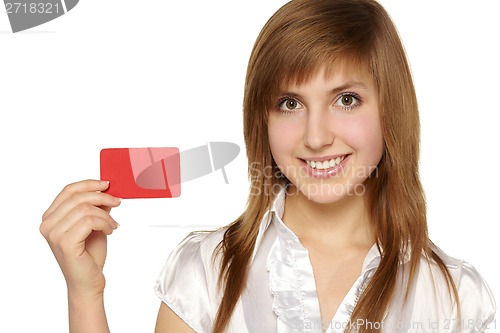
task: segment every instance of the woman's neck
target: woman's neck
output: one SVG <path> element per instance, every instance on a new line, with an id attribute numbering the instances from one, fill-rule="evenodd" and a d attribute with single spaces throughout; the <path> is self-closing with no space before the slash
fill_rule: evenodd
<path id="1" fill-rule="evenodd" d="M 283 217 L 283 221 L 299 238 L 303 244 L 316 244 L 324 246 L 345 248 L 352 247 L 371 247 L 375 241 L 372 225 L 371 225 L 367 206 L 366 197 L 358 195 L 347 196 L 336 202 L 329 204 L 321 204 L 310 200 L 294 187 L 290 187 L 286 197 Z"/>

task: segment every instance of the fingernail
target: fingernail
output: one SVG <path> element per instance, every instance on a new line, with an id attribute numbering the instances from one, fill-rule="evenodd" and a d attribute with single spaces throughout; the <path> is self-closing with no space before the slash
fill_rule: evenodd
<path id="1" fill-rule="evenodd" d="M 107 181 L 101 180 L 101 185 L 105 186 L 109 185 L 109 181 Z"/>
<path id="2" fill-rule="evenodd" d="M 121 203 L 122 199 L 117 197 L 113 197 L 115 198 L 113 199 L 119 203 Z"/>

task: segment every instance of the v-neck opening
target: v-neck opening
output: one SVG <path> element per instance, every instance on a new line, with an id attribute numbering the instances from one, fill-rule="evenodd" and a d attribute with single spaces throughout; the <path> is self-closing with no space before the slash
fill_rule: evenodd
<path id="1" fill-rule="evenodd" d="M 297 236 L 281 221 L 280 217 L 275 214 L 271 226 L 277 229 L 277 237 L 269 253 L 267 261 L 267 269 L 269 273 L 269 282 L 270 290 L 273 296 L 273 310 L 278 317 L 277 332 L 334 333 L 343 332 L 348 322 L 360 295 L 369 277 L 369 273 L 377 266 L 373 263 L 377 257 L 378 251 L 374 244 L 364 259 L 361 275 L 358 277 L 340 303 L 334 315 L 328 323 L 328 327 L 324 330 L 316 282 L 308 250 L 301 244 Z"/>

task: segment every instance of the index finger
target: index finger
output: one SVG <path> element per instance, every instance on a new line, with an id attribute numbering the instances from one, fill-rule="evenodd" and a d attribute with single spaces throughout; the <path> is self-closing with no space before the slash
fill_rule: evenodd
<path id="1" fill-rule="evenodd" d="M 87 192 L 102 191 L 106 190 L 109 186 L 109 182 L 107 181 L 95 180 L 89 179 L 66 185 L 60 193 L 56 197 L 52 203 L 47 210 L 43 213 L 42 220 L 49 215 L 56 209 L 70 196 L 75 193 L 80 192 Z"/>

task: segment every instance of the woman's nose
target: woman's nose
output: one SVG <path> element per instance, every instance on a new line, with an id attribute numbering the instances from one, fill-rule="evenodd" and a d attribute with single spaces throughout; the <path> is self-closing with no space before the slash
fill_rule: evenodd
<path id="1" fill-rule="evenodd" d="M 328 116 L 328 110 L 309 110 L 305 131 L 304 138 L 304 144 L 312 149 L 319 149 L 325 146 L 333 144 L 335 136 L 334 131 L 331 125 L 331 122 Z"/>

